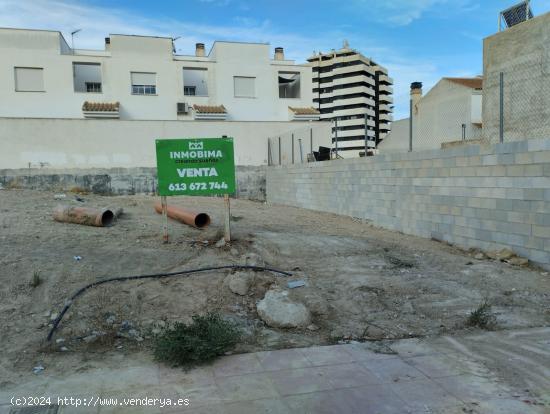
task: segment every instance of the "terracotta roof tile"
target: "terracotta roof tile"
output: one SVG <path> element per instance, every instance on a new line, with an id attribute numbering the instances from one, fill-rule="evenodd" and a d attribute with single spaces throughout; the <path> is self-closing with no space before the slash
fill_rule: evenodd
<path id="1" fill-rule="evenodd" d="M 82 110 L 86 112 L 115 112 L 119 111 L 120 102 L 109 103 L 95 102 L 85 101 L 82 106 Z"/>
<path id="2" fill-rule="evenodd" d="M 290 110 L 296 115 L 317 115 L 321 113 L 316 109 L 312 107 L 289 107 Z"/>
<path id="3" fill-rule="evenodd" d="M 481 77 L 467 78 L 455 78 L 447 77 L 443 79 L 445 79 L 458 84 L 474 89 L 482 89 L 482 86 L 483 80 Z"/>
<path id="4" fill-rule="evenodd" d="M 202 113 L 207 114 L 205 113 L 216 114 L 223 114 L 227 113 L 227 112 L 226 108 L 222 105 L 217 106 L 209 105 L 199 105 L 195 104 L 194 106 L 193 104 L 193 109 L 198 113 Z"/>

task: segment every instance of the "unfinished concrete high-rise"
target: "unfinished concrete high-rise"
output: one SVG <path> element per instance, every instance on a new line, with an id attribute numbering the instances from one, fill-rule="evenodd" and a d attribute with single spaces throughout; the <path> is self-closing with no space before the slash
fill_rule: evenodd
<path id="1" fill-rule="evenodd" d="M 321 120 L 329 120 L 334 122 L 332 133 L 333 150 L 343 157 L 347 158 L 375 154 L 377 146 L 385 137 L 390 130 L 392 119 L 392 106 L 393 80 L 388 75 L 387 69 L 361 54 L 345 42 L 341 49 L 325 53 L 314 54 L 308 60 L 312 66 L 313 74 L 313 100 L 320 113 Z"/>

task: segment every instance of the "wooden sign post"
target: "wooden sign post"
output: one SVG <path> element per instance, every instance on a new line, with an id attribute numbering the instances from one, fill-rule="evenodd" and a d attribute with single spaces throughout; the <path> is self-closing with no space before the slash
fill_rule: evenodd
<path id="1" fill-rule="evenodd" d="M 224 239 L 227 244 L 231 241 L 230 220 L 231 216 L 230 207 L 230 201 L 229 194 L 224 194 L 225 214 L 225 228 Z"/>

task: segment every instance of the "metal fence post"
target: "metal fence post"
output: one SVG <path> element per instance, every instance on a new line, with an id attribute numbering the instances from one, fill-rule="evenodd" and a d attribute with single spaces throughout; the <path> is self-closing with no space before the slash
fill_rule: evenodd
<path id="1" fill-rule="evenodd" d="M 465 141 L 466 137 L 466 124 L 463 123 L 462 126 L 462 141 Z"/>
<path id="2" fill-rule="evenodd" d="M 504 138 L 504 73 L 500 71 L 500 77 L 499 100 L 499 142 L 503 144 Z"/>
<path id="3" fill-rule="evenodd" d="M 313 128 L 310 127 L 310 153 L 313 153 Z"/>
<path id="4" fill-rule="evenodd" d="M 280 166 L 282 162 L 281 153 L 281 138 L 279 135 L 278 140 L 278 162 Z"/>
<path id="5" fill-rule="evenodd" d="M 271 166 L 272 164 L 272 157 L 271 150 L 270 139 L 269 137 L 267 142 L 268 150 L 268 166 Z"/>
<path id="6" fill-rule="evenodd" d="M 364 141 L 365 157 L 367 157 L 368 143 L 368 137 L 367 133 L 368 129 L 368 117 L 366 113 L 365 112 L 364 126 L 365 130 Z"/>
<path id="7" fill-rule="evenodd" d="M 410 108 L 409 127 L 409 152 L 412 152 L 413 148 L 413 101 L 414 100 L 410 99 Z"/>
<path id="8" fill-rule="evenodd" d="M 291 138 L 292 152 L 292 163 L 293 165 L 295 161 L 294 150 L 294 133 L 291 134 L 292 140 Z"/>
<path id="9" fill-rule="evenodd" d="M 338 156 L 338 129 L 337 118 L 335 118 L 335 151 L 336 159 Z"/>

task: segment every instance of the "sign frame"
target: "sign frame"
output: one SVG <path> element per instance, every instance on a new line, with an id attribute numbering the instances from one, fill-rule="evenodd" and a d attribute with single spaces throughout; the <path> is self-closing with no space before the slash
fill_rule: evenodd
<path id="1" fill-rule="evenodd" d="M 155 140 L 157 171 L 157 192 L 161 197 L 163 220 L 163 239 L 166 244 L 169 239 L 167 219 L 167 197 L 183 195 L 192 196 L 202 196 L 223 195 L 225 208 L 225 230 L 224 239 L 226 243 L 230 242 L 230 201 L 229 194 L 236 194 L 236 178 L 234 156 L 234 138 L 225 136 L 220 137 L 204 138 L 159 138 Z"/>

